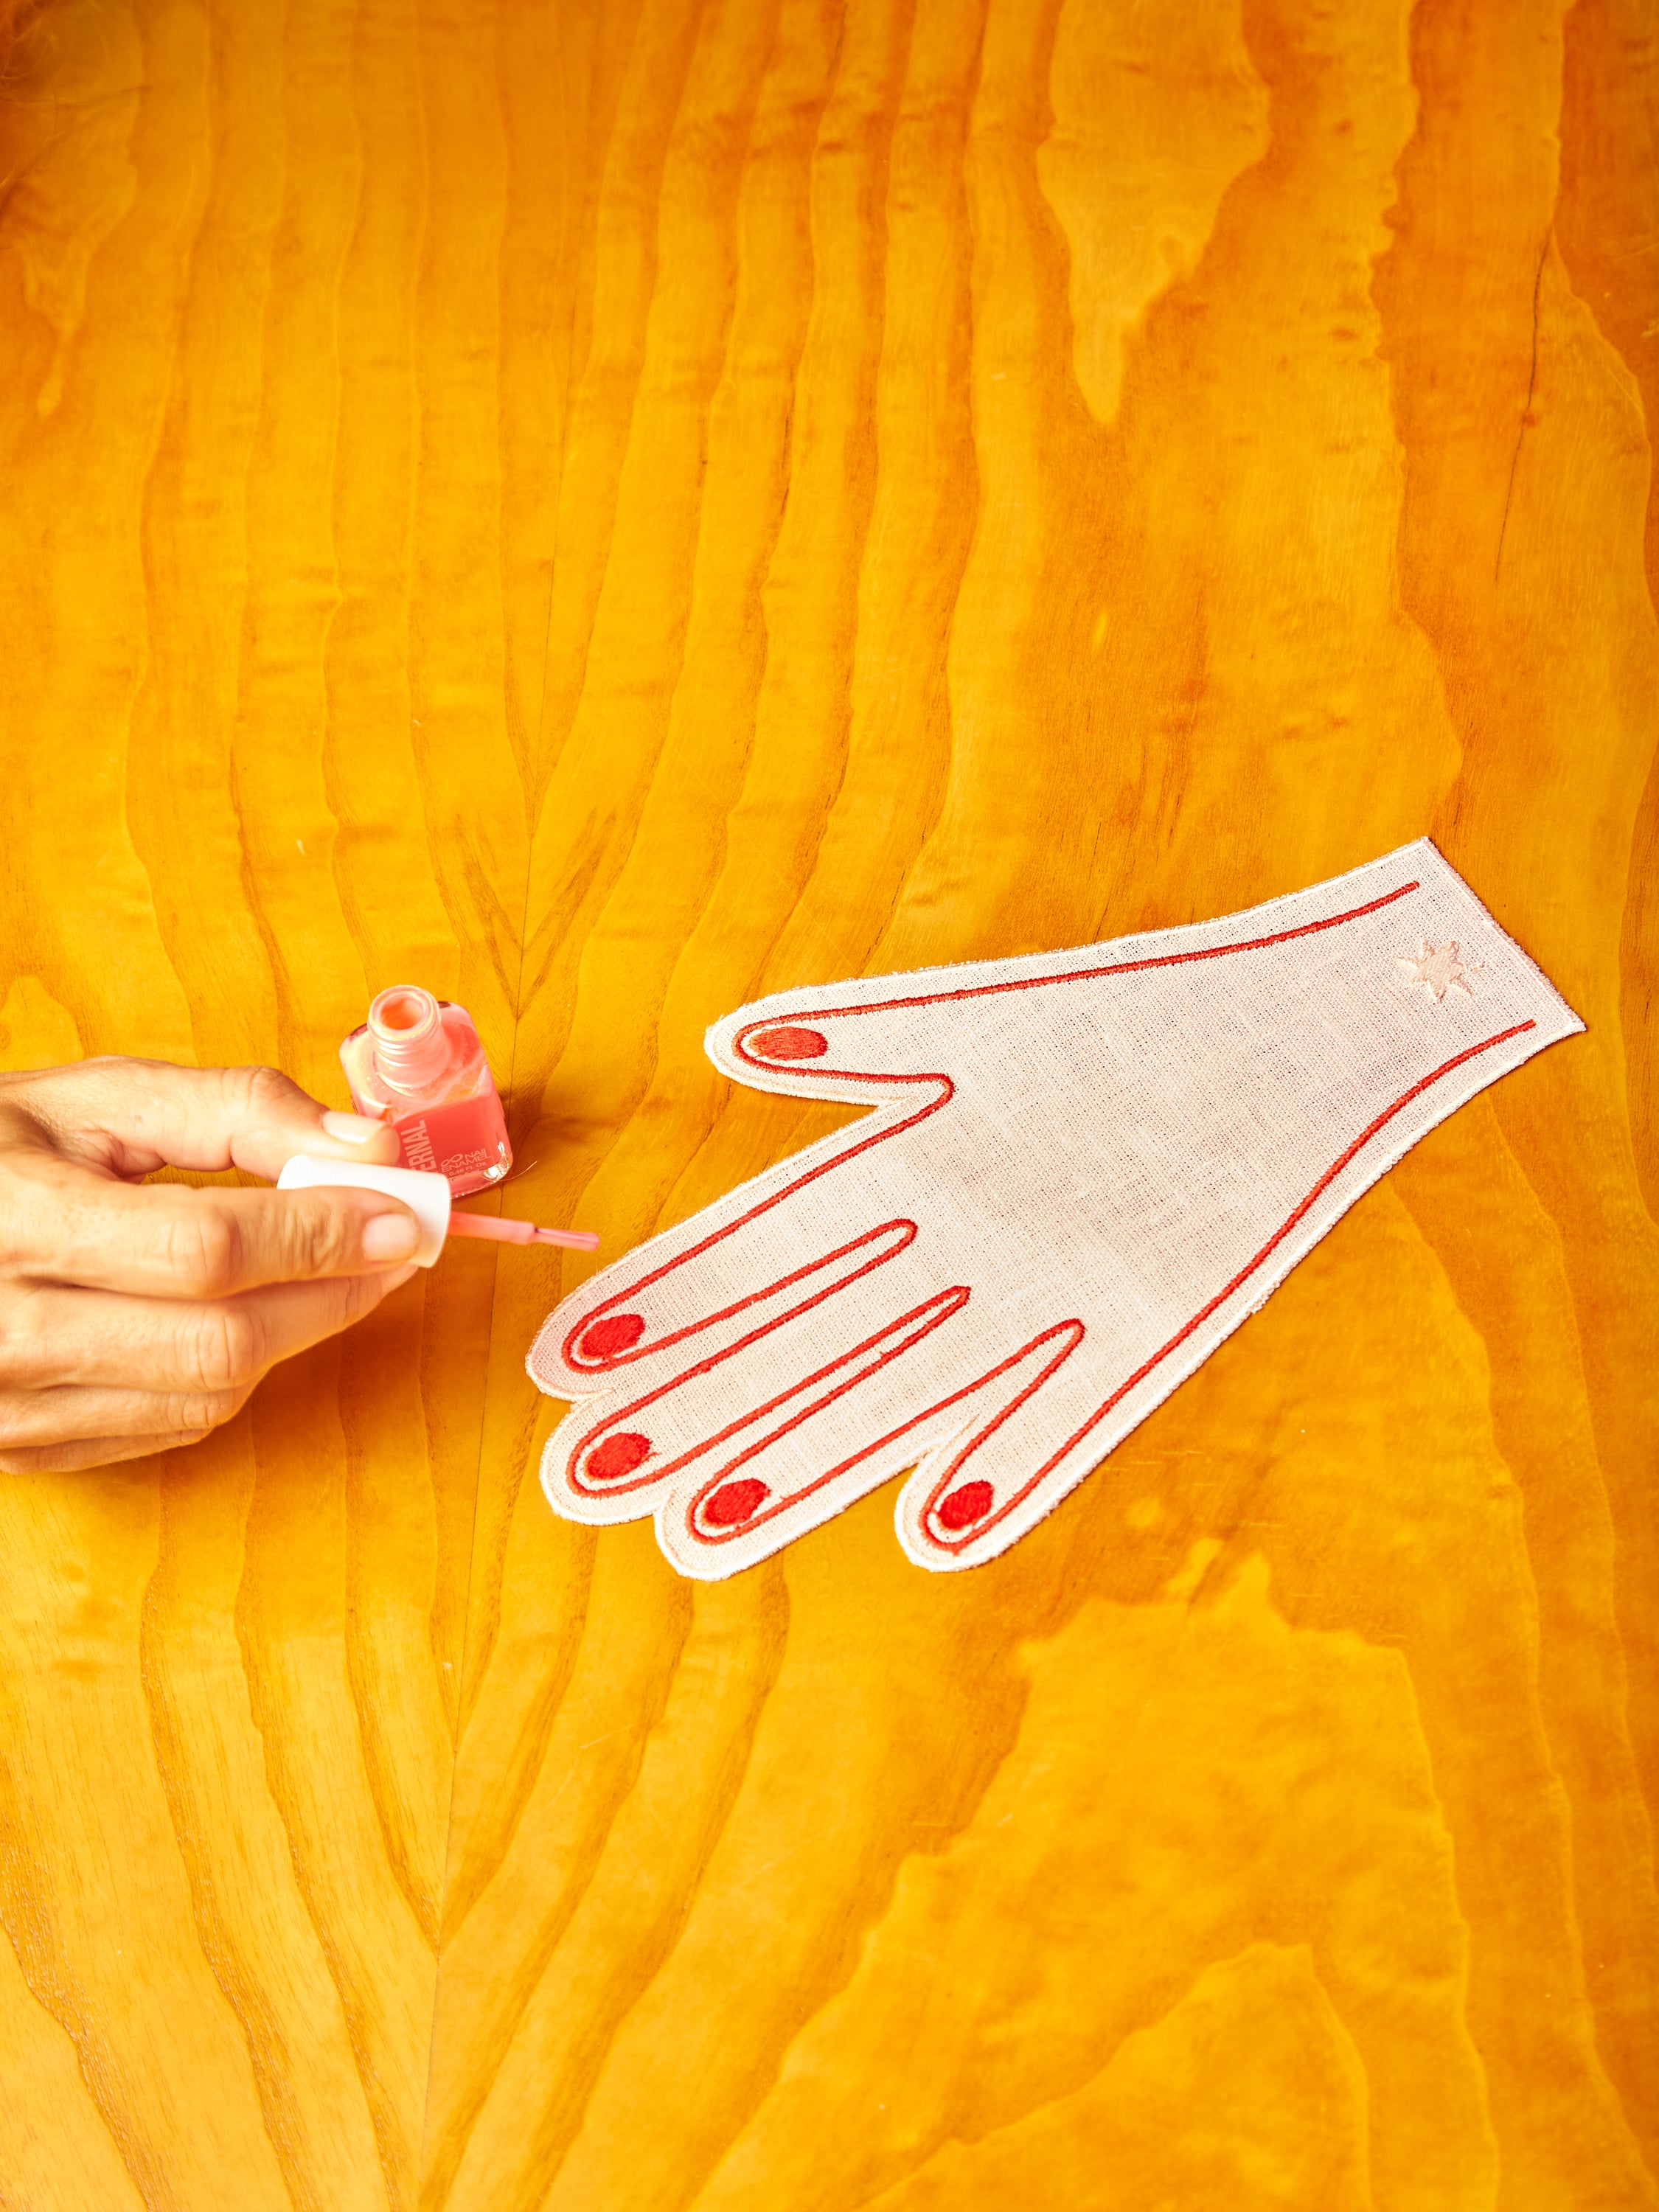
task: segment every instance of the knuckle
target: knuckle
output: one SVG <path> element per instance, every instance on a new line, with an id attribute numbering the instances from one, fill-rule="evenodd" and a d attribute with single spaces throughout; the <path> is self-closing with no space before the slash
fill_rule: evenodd
<path id="1" fill-rule="evenodd" d="M 234 1417 L 246 1400 L 246 1390 L 222 1389 L 171 1394 L 158 1410 L 158 1426 L 156 1433 L 200 1436 Z"/>
<path id="2" fill-rule="evenodd" d="M 248 1087 L 248 1095 L 252 1101 L 262 1105 L 285 1103 L 293 1094 L 294 1087 L 289 1079 L 270 1065 L 256 1065 L 245 1071 Z"/>
<path id="3" fill-rule="evenodd" d="M 181 1210 L 169 1230 L 168 1268 L 189 1288 L 209 1298 L 219 1297 L 237 1285 L 243 1260 L 243 1240 L 236 1217 L 228 1209 L 204 1201 Z"/>
<path id="4" fill-rule="evenodd" d="M 40 1293 L 32 1285 L 17 1286 L 0 1301 L 0 1389 L 11 1385 L 35 1383 L 47 1370 L 54 1348 L 53 1333 L 43 1326 Z"/>
<path id="5" fill-rule="evenodd" d="M 295 1276 L 328 1275 L 340 1272 L 351 1255 L 353 1243 L 349 1219 L 343 1209 L 319 1194 L 295 1194 L 286 1213 L 289 1271 Z"/>
<path id="6" fill-rule="evenodd" d="M 250 1389 L 268 1364 L 266 1331 L 256 1310 L 243 1305 L 226 1304 L 210 1308 L 198 1322 L 189 1367 L 191 1383 L 203 1393 L 217 1394 Z"/>
<path id="7" fill-rule="evenodd" d="M 344 1328 L 362 1316 L 379 1304 L 385 1294 L 385 1279 L 371 1273 L 346 1277 L 342 1279 L 332 1319 L 335 1328 Z"/>
<path id="8" fill-rule="evenodd" d="M 253 1120 L 289 1108 L 300 1093 L 291 1079 L 270 1065 L 243 1066 L 224 1071 L 223 1079 L 230 1102 L 246 1119 Z"/>

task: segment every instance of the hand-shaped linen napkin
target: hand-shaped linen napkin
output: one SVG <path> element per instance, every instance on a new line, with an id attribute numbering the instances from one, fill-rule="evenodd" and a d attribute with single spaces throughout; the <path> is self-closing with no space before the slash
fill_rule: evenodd
<path id="1" fill-rule="evenodd" d="M 764 1558 L 899 1472 L 915 1468 L 896 1505 L 899 1541 L 920 1565 L 951 1571 L 994 1557 L 1030 1530 L 1265 1299 L 1366 1188 L 1459 1104 L 1583 1024 L 1426 839 L 1342 876 L 1226 919 L 1063 951 L 796 989 L 739 1010 L 709 1030 L 706 1048 L 734 1081 L 802 1097 L 868 1103 L 869 1117 L 797 1154 L 596 1275 L 543 1324 L 527 1362 L 540 1389 L 574 1405 L 547 1444 L 541 1479 L 557 1512 L 593 1524 L 654 1514 L 662 1549 L 684 1574 L 719 1578 Z"/>

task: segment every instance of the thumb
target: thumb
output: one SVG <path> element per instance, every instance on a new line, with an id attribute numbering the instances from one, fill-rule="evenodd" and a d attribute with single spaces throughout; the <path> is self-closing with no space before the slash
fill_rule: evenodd
<path id="1" fill-rule="evenodd" d="M 268 1066 L 191 1069 L 163 1062 L 110 1057 L 55 1070 L 30 1081 L 27 1109 L 48 1126 L 63 1147 L 119 1176 L 143 1175 L 166 1165 L 210 1172 L 235 1168 L 272 1181 L 295 1154 L 395 1164 L 398 1149 L 395 1133 L 385 1124 L 328 1109 L 279 1072 Z"/>

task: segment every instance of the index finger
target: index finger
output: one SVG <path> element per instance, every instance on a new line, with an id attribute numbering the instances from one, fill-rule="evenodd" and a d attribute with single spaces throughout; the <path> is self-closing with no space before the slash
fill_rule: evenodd
<path id="1" fill-rule="evenodd" d="M 378 1191 L 334 1188 L 291 1191 L 126 1185 L 51 1157 L 17 1164 L 8 1182 L 0 1238 L 13 1271 L 33 1279 L 161 1297 L 213 1300 L 276 1283 L 382 1272 L 409 1261 L 419 1240 L 419 1226 L 410 1209 Z"/>
<path id="2" fill-rule="evenodd" d="M 70 1155 L 129 1178 L 167 1165 L 210 1171 L 236 1168 L 273 1181 L 295 1154 L 392 1163 L 398 1158 L 398 1139 L 390 1127 L 358 1115 L 332 1112 L 276 1070 L 263 1066 L 191 1068 L 156 1061 L 110 1056 L 17 1078 L 18 1103 Z"/>

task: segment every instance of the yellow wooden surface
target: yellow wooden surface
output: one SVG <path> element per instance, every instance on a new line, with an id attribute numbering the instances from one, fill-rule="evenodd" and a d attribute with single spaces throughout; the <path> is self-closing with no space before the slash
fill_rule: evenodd
<path id="1" fill-rule="evenodd" d="M 550 1420 L 520 1362 L 574 1260 L 461 1249 L 354 1334 L 273 1376 L 237 1423 L 198 1450 L 100 1473 L 0 1478 L 0 2195 L 7 2212 L 1599 2212 L 1659 2204 L 1659 1936 L 1650 1821 L 1659 1789 L 1659 1251 L 1652 1036 L 1659 952 L 1650 416 L 1659 399 L 1655 15 L 1636 0 L 53 0 L 0 119 L 0 1042 L 9 1066 L 111 1050 L 277 1063 L 343 1103 L 335 1046 L 378 986 L 416 979 L 473 1008 L 509 1095 L 525 1212 L 599 1227 L 611 1256 L 826 1125 L 793 1103 L 727 1091 L 700 1054 L 706 1022 L 757 991 L 859 971 L 1050 946 L 1230 910 L 1431 831 L 1590 1024 L 1455 1117 L 1355 1208 L 1282 1291 L 1023 1547 L 959 1578 L 907 1565 L 883 1494 L 726 1586 L 678 1581 L 639 1525 L 595 1534 L 555 1521 L 532 1478 Z"/>

